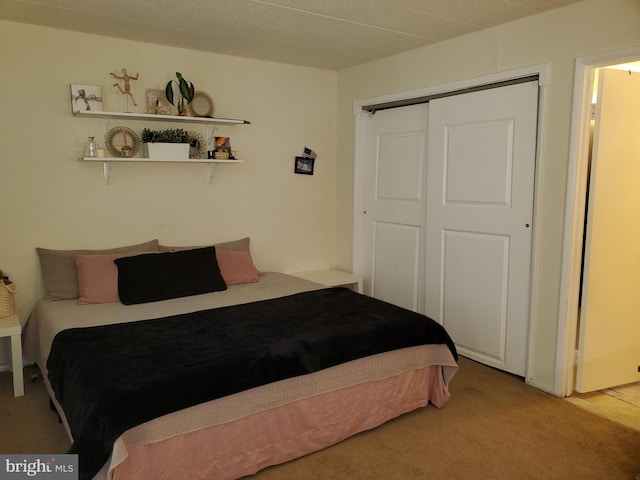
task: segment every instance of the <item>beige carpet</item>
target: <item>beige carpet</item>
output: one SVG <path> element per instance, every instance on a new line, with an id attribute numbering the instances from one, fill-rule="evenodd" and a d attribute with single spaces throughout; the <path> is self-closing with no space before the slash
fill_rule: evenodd
<path id="1" fill-rule="evenodd" d="M 57 415 L 50 410 L 48 397 L 45 387 L 41 381 L 32 382 L 29 377 L 40 372 L 32 366 L 24 369 L 25 385 L 25 396 L 13 398 L 12 376 L 10 372 L 0 372 L 0 433 L 0 453 L 9 454 L 17 454 L 21 453 L 32 454 L 65 453 L 69 447 L 70 443 L 63 426 L 57 422 Z"/>
<path id="2" fill-rule="evenodd" d="M 631 480 L 640 470 L 640 432 L 591 414 L 576 406 L 525 385 L 522 380 L 462 358 L 460 362 L 460 369 L 451 384 L 452 400 L 444 409 L 437 409 L 431 406 L 405 415 L 371 431 L 360 434 L 335 446 L 297 460 L 259 472 L 250 480 L 327 480 L 368 479 L 403 480 L 530 479 Z M 26 381 L 26 396 L 15 400 L 12 396 L 10 373 L 0 373 L 0 453 L 63 453 L 68 445 L 63 428 L 49 409 L 46 394 L 41 383 Z"/>

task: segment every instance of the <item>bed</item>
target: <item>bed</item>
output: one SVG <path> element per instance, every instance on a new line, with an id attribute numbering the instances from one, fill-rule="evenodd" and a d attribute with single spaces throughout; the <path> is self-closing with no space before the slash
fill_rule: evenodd
<path id="1" fill-rule="evenodd" d="M 250 259 L 248 239 L 209 247 L 183 249 L 152 244 L 113 251 L 39 251 L 46 296 L 37 303 L 24 331 L 24 355 L 38 363 L 53 402 L 73 443 L 70 453 L 79 453 L 81 479 L 236 479 L 326 447 L 429 403 L 442 408 L 449 400 L 448 384 L 457 369 L 455 347 L 443 328 L 428 318 L 342 288 L 330 288 L 292 276 L 273 272 L 257 272 Z M 212 291 L 198 292 L 212 267 L 225 282 Z M 87 267 L 81 262 L 88 259 L 102 263 L 102 274 L 87 282 Z M 185 262 L 191 266 L 186 290 L 176 287 Z M 63 272 L 80 288 L 59 292 L 65 278 L 51 278 Z M 64 266 L 51 267 L 51 256 Z M 232 251 L 233 262 L 222 257 Z M 216 262 L 208 265 L 212 252 Z M 104 275 L 104 264 L 111 270 Z"/>

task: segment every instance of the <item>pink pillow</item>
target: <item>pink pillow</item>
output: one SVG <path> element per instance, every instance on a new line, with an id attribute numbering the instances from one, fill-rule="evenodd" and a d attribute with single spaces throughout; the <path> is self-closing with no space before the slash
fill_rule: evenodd
<path id="1" fill-rule="evenodd" d="M 216 247 L 216 255 L 221 274 L 227 285 L 234 285 L 250 283 L 254 283 L 259 281 L 259 274 L 253 263 L 249 252 L 245 251 L 237 251 L 224 249 Z"/>
<path id="2" fill-rule="evenodd" d="M 79 304 L 104 303 L 119 302 L 118 287 L 118 269 L 113 260 L 124 257 L 131 256 L 131 253 L 118 253 L 116 254 L 96 254 L 76 255 L 75 260 L 78 276 Z"/>

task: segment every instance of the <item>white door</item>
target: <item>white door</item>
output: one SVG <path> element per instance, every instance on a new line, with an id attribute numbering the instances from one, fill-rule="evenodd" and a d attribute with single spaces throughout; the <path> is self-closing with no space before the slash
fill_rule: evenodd
<path id="1" fill-rule="evenodd" d="M 531 265 L 531 248 L 538 103 L 538 82 L 519 84 L 430 101 L 427 194 L 426 314 L 443 324 L 452 337 L 462 355 L 494 367 L 523 376 L 525 372 L 527 359 Z"/>
<path id="2" fill-rule="evenodd" d="M 640 360 L 640 74 L 602 68 L 599 77 L 585 243 L 585 257 L 580 325 L 578 362 L 576 372 L 576 391 L 587 392 L 624 384 L 640 380 L 638 369 Z"/>
<path id="3" fill-rule="evenodd" d="M 424 243 L 425 199 L 424 186 L 427 132 L 427 104 L 378 111 L 367 120 L 366 141 L 363 240 L 363 263 L 364 293 L 374 297 L 422 313 L 424 309 Z"/>

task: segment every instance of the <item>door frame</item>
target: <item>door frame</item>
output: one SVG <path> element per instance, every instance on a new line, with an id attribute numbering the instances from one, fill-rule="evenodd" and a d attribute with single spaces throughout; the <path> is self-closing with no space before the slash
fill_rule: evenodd
<path id="1" fill-rule="evenodd" d="M 565 221 L 561 272 L 560 295 L 556 352 L 554 393 L 563 397 L 573 395 L 575 382 L 575 374 L 574 370 L 579 316 L 579 298 L 581 283 L 582 255 L 587 190 L 591 108 L 595 69 L 598 68 L 640 59 L 640 46 L 580 58 L 576 59 L 575 67 L 573 107 L 565 206 Z"/>
<path id="2" fill-rule="evenodd" d="M 545 110 L 546 90 L 550 81 L 549 64 L 541 64 L 520 69 L 512 70 L 439 85 L 358 100 L 353 102 L 354 128 L 354 165 L 353 206 L 352 269 L 354 273 L 361 274 L 363 270 L 363 252 L 361 239 L 364 233 L 364 190 L 367 120 L 370 113 L 362 108 L 366 106 L 396 102 L 449 93 L 496 83 L 537 75 L 539 87 L 538 125 L 542 125 Z M 535 327 L 531 319 L 535 318 L 535 289 L 537 273 L 538 243 L 538 209 L 540 181 L 540 158 L 542 150 L 542 129 L 538 127 L 536 147 L 533 213 L 531 256 L 531 272 L 529 314 L 528 353 L 526 365 L 525 382 L 543 389 L 530 376 L 532 360 L 531 355 L 533 334 Z"/>

